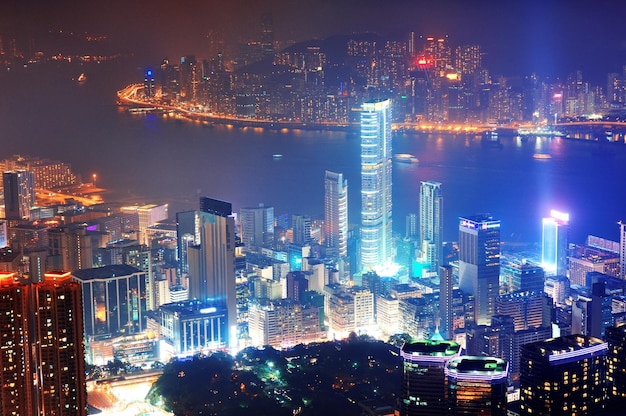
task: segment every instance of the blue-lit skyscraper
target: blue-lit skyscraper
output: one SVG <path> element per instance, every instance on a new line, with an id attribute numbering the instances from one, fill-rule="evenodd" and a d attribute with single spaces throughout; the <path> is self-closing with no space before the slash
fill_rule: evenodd
<path id="1" fill-rule="evenodd" d="M 568 231 L 569 214 L 560 212 L 552 209 L 550 217 L 543 218 L 542 225 L 542 266 L 548 275 L 566 275 L 566 261 L 568 241 L 567 235 Z"/>
<path id="2" fill-rule="evenodd" d="M 460 218 L 459 235 L 459 286 L 462 291 L 475 297 L 475 322 L 479 325 L 489 325 L 494 314 L 495 299 L 499 292 L 500 256 L 500 221 L 484 214 L 470 217 Z"/>
<path id="3" fill-rule="evenodd" d="M 442 218 L 443 200 L 441 188 L 442 183 L 431 181 L 422 181 L 420 188 L 420 249 L 422 253 L 422 258 L 429 266 L 430 272 L 437 272 L 440 265 L 442 265 Z"/>
<path id="4" fill-rule="evenodd" d="M 387 99 L 367 102 L 362 105 L 361 121 L 361 260 L 363 269 L 369 269 L 386 264 L 391 260 L 392 240 L 392 148 L 391 125 L 391 101 Z"/>

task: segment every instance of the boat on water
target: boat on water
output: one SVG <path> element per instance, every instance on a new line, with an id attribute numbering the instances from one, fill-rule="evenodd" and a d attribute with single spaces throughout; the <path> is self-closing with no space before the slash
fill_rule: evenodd
<path id="1" fill-rule="evenodd" d="M 534 153 L 533 156 L 534 159 L 541 160 L 547 160 L 552 158 L 553 157 L 549 154 L 543 153 Z"/>
<path id="2" fill-rule="evenodd" d="M 399 154 L 394 154 L 393 159 L 395 161 L 399 163 L 411 164 L 415 164 L 419 162 L 418 158 L 411 154 L 401 153 L 397 153 Z"/>
<path id="3" fill-rule="evenodd" d="M 277 160 L 282 159 L 283 155 L 281 154 L 273 154 L 272 156 L 274 160 Z"/>
<path id="4" fill-rule="evenodd" d="M 562 132 L 557 130 L 553 130 L 547 127 L 537 127 L 533 129 L 528 129 L 520 128 L 517 132 L 518 136 L 522 137 L 533 136 L 538 137 L 536 136 L 543 137 L 556 137 L 554 136 L 561 137 L 566 135 Z"/>
<path id="5" fill-rule="evenodd" d="M 78 76 L 77 81 L 78 83 L 82 83 L 86 81 L 87 79 L 86 75 L 84 74 L 86 73 L 82 73 Z"/>

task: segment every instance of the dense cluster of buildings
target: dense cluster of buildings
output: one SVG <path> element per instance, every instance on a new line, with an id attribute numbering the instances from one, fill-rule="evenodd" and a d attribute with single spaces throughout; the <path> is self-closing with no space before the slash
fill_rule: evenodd
<path id="1" fill-rule="evenodd" d="M 348 184 L 341 172 L 325 171 L 324 218 L 311 218 L 305 213 L 275 216 L 274 207 L 261 204 L 234 212 L 231 203 L 206 196 L 199 198 L 198 209 L 168 215 L 168 206 L 101 204 L 87 207 L 74 200 L 38 207 L 36 189 L 65 189 L 81 182 L 65 163 L 20 157 L 2 162 L 4 209 L 0 226 L 0 329 L 5 340 L 1 352 L 2 414 L 84 414 L 86 397 L 84 363 L 103 364 L 116 359 L 136 363 L 263 345 L 285 348 L 302 343 L 345 338 L 354 333 L 386 339 L 397 333 L 421 341 L 405 343 L 400 352 L 404 367 L 400 414 L 503 414 L 515 408 L 520 414 L 598 414 L 622 403 L 626 394 L 626 225 L 621 223 L 619 243 L 591 236 L 583 245 L 568 241 L 569 215 L 554 210 L 543 221 L 541 253 L 501 253 L 500 220 L 489 215 L 468 213 L 459 218 L 457 243 L 442 242 L 444 183 L 421 181 L 418 213 L 407 216 L 405 234 L 394 233 L 391 122 L 399 121 L 499 122 L 577 116 L 626 102 L 626 76 L 611 76 L 607 95 L 583 82 L 580 73 L 559 85 L 548 85 L 531 78 L 516 82 L 492 79 L 481 63 L 480 46 L 450 47 L 447 39 L 428 38 L 419 50 L 415 41 L 397 42 L 360 38 L 347 40 L 346 62 L 333 62 L 323 47 L 313 44 L 275 51 L 270 18 L 265 17 L 263 40 L 244 49 L 245 64 L 266 60 L 272 70 L 253 72 L 250 64 L 232 71 L 220 56 L 200 63 L 191 55 L 174 64 L 164 60 L 159 71 L 147 71 L 143 91 L 146 99 L 174 104 L 185 103 L 197 109 L 244 118 L 309 123 L 352 123 L 358 116 L 361 144 L 360 218 L 348 219 Z M 340 66 L 349 69 L 347 78 L 328 79 Z"/>
<path id="2" fill-rule="evenodd" d="M 175 60 L 164 59 L 159 68 L 148 69 L 144 78 L 143 98 L 151 102 L 184 107 L 196 112 L 243 119 L 324 126 L 328 124 L 345 125 L 358 122 L 360 109 L 363 103 L 378 97 L 389 97 L 393 99 L 394 122 L 408 122 L 474 124 L 523 122 L 542 123 L 590 116 L 612 110 L 623 110 L 626 102 L 626 73 L 609 73 L 605 86 L 590 85 L 579 70 L 560 80 L 544 81 L 534 76 L 508 78 L 490 73 L 483 63 L 484 49 L 479 45 L 453 45 L 450 38 L 422 37 L 412 33 L 406 40 L 390 40 L 371 35 L 354 35 L 348 39 L 338 38 L 306 42 L 279 49 L 274 42 L 247 42 L 229 59 L 219 50 L 212 50 L 209 59 L 199 59 L 192 55 Z M 272 49 L 262 44 L 275 44 Z"/>
<path id="3" fill-rule="evenodd" d="M 73 202 L 39 209 L 34 190 L 49 169 L 20 168 L 3 171 L 4 219 L 0 223 L 2 286 L 14 297 L 46 289 L 37 302 L 55 302 L 44 326 L 51 330 L 50 335 L 25 336 L 33 325 L 8 320 L 3 331 L 24 338 L 15 343 L 33 364 L 18 371 L 8 357 L 1 365 L 40 385 L 46 377 L 76 369 L 81 376 L 38 394 L 57 396 L 61 390 L 71 409 L 83 398 L 82 353 L 89 364 L 103 364 L 115 359 L 140 363 L 220 350 L 235 351 L 243 347 L 269 345 L 280 348 L 316 341 L 347 338 L 352 332 L 385 339 L 400 332 L 413 339 L 428 339 L 402 348 L 405 370 L 402 411 L 408 415 L 421 406 L 463 414 L 465 407 L 488 408 L 497 415 L 506 410 L 511 388 L 518 393 L 521 413 L 534 414 L 554 397 L 548 391 L 563 391 L 583 379 L 585 383 L 558 406 L 584 414 L 604 408 L 608 396 L 623 397 L 624 327 L 626 321 L 625 266 L 626 228 L 622 223 L 620 243 L 590 236 L 584 245 L 568 242 L 569 215 L 554 210 L 543 221 L 542 253 L 510 254 L 501 252 L 500 221 L 486 214 L 459 217 L 459 239 L 455 245 L 442 243 L 444 184 L 428 180 L 420 183 L 419 214 L 408 215 L 405 235 L 392 232 L 392 191 L 391 100 L 371 100 L 361 108 L 361 219 L 348 221 L 348 183 L 339 172 L 325 172 L 324 219 L 314 219 L 305 214 L 276 216 L 273 207 L 261 204 L 234 212 L 230 203 L 202 196 L 195 211 L 177 212 L 173 222 L 166 205 L 121 206 L 107 203 L 86 208 Z M 25 320 L 41 321 L 43 309 L 31 300 L 20 303 Z M 74 352 L 69 357 L 47 356 L 41 338 Z M 16 304 L 9 301 L 0 315 L 15 316 Z M 36 372 L 54 358 L 51 374 Z"/>

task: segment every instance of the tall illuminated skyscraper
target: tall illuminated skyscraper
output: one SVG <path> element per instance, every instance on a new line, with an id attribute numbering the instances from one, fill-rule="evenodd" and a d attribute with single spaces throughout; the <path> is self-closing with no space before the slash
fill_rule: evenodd
<path id="1" fill-rule="evenodd" d="M 189 298 L 199 300 L 227 310 L 228 334 L 229 346 L 234 347 L 236 343 L 237 313 L 236 306 L 235 267 L 235 225 L 232 213 L 232 204 L 210 198 L 202 197 L 200 203 L 201 210 L 198 216 L 198 227 L 199 239 L 196 244 L 188 246 L 189 278 Z"/>
<path id="2" fill-rule="evenodd" d="M 83 328 L 81 287 L 70 280 L 71 273 L 46 273 L 44 281 L 35 283 L 22 283 L 16 282 L 14 273 L 1 272 L 0 277 L 0 336 L 2 343 L 0 350 L 0 377 L 2 384 L 0 391 L 0 415 L 37 416 L 41 415 L 82 416 L 87 415 L 87 398 L 83 346 Z"/>
<path id="3" fill-rule="evenodd" d="M 550 217 L 543 218 L 542 225 L 542 266 L 547 273 L 553 275 L 565 275 L 567 267 L 566 263 L 568 240 L 567 236 L 568 232 L 569 214 L 561 212 L 552 209 Z"/>
<path id="4" fill-rule="evenodd" d="M 420 248 L 422 252 L 422 257 L 429 265 L 430 272 L 437 272 L 440 265 L 442 265 L 442 235 L 443 231 L 442 220 L 443 199 L 441 187 L 442 183 L 431 181 L 422 181 L 420 188 Z"/>
<path id="5" fill-rule="evenodd" d="M 35 202 L 34 173 L 31 171 L 19 170 L 9 171 L 3 173 L 4 196 L 5 202 L 5 217 L 10 220 L 30 220 L 30 209 L 34 206 Z"/>
<path id="6" fill-rule="evenodd" d="M 486 215 L 478 215 L 472 217 L 460 218 L 459 235 L 459 286 L 462 291 L 475 297 L 475 322 L 479 325 L 489 325 L 495 312 L 495 299 L 499 292 L 500 256 L 500 221 Z"/>
<path id="7" fill-rule="evenodd" d="M 386 264 L 392 259 L 392 146 L 391 127 L 391 101 L 387 99 L 367 102 L 362 105 L 361 118 L 361 261 L 363 269 L 369 269 Z"/>
<path id="8" fill-rule="evenodd" d="M 330 249 L 333 254 L 340 258 L 345 258 L 347 254 L 348 220 L 348 185 L 347 180 L 343 179 L 343 174 L 329 171 L 325 171 L 325 231 L 326 247 Z"/>

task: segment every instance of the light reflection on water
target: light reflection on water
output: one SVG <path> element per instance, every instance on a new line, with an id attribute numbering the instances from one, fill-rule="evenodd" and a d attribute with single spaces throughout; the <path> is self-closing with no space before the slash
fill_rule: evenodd
<path id="1" fill-rule="evenodd" d="M 342 172 L 349 183 L 350 223 L 358 223 L 360 199 L 360 157 L 358 135 L 337 132 L 291 131 L 204 125 L 156 115 L 132 115 L 116 107 L 114 92 L 127 84 L 128 72 L 118 73 L 119 66 L 104 64 L 89 72 L 88 81 L 80 86 L 60 72 L 46 78 L 37 73 L 20 76 L 20 83 L 1 78 L 0 115 L 0 158 L 20 153 L 68 161 L 85 179 L 96 171 L 100 185 L 110 189 L 108 200 L 120 198 L 128 202 L 171 202 L 171 213 L 186 209 L 196 209 L 199 196 L 206 195 L 232 202 L 235 209 L 262 203 L 275 206 L 276 213 L 307 213 L 315 217 L 323 217 L 324 170 Z M 552 138 L 532 138 L 500 137 L 500 146 L 484 146 L 479 137 L 470 135 L 398 135 L 394 138 L 394 153 L 410 153 L 420 159 L 418 164 L 394 164 L 394 229 L 404 233 L 405 215 L 418 211 L 419 182 L 426 179 L 443 182 L 444 202 L 444 238 L 453 241 L 458 235 L 458 216 L 487 212 L 502 220 L 503 240 L 534 241 L 539 240 L 541 219 L 553 208 L 571 213 L 572 239 L 580 242 L 588 233 L 617 240 L 617 221 L 626 219 L 622 179 L 626 177 L 626 146 L 612 145 L 606 150 L 599 151 L 598 143 Z M 539 160 L 533 157 L 537 153 L 550 155 L 551 159 Z M 284 155 L 278 161 L 274 157 L 275 153 Z"/>

